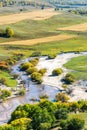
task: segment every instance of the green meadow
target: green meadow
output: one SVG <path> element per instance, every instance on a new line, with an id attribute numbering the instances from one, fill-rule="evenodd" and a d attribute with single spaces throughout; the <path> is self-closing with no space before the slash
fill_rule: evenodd
<path id="1" fill-rule="evenodd" d="M 69 62 L 64 65 L 66 68 L 73 70 L 71 73 L 78 79 L 83 79 L 87 80 L 87 56 L 80 56 L 78 57 L 72 58 Z"/>
<path id="2" fill-rule="evenodd" d="M 15 34 L 15 36 L 9 39 L 4 37 L 5 38 L 1 37 L 0 38 L 0 42 L 14 41 L 19 40 L 33 39 L 38 38 L 52 36 L 64 33 L 67 33 L 65 34 L 70 33 L 68 34 L 73 33 L 78 34 L 79 32 L 66 31 L 62 31 L 58 30 L 58 28 L 63 27 L 69 26 L 82 23 L 87 22 L 87 17 L 73 14 L 67 13 L 62 13 L 64 14 L 60 14 L 52 17 L 48 19 L 36 21 L 37 20 L 24 20 L 13 24 L 5 25 L 0 25 L 0 33 L 4 32 L 7 27 L 9 27 L 13 29 Z"/>

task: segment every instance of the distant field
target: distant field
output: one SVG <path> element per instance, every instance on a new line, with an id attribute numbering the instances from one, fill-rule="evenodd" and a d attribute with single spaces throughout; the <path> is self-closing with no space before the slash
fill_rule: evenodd
<path id="1" fill-rule="evenodd" d="M 70 72 L 78 79 L 86 79 L 87 81 L 87 56 L 78 56 L 80 57 L 72 58 L 68 63 L 67 62 L 64 66 L 69 69 L 73 70 L 75 71 Z"/>
<path id="2" fill-rule="evenodd" d="M 8 15 L 4 16 L 0 16 L 0 25 L 9 24 L 18 22 L 26 19 L 37 20 L 42 20 L 47 19 L 55 15 L 61 14 L 60 13 L 55 11 L 52 9 L 46 9 L 44 10 L 36 10 L 31 12 L 21 13 Z"/>
<path id="3" fill-rule="evenodd" d="M 10 42 L 0 43 L 2 45 L 32 45 L 40 43 L 42 44 L 43 43 L 55 41 L 59 41 L 69 39 L 76 37 L 75 35 L 64 34 L 60 34 L 60 35 L 53 36 L 41 38 L 29 40 L 16 41 Z"/>
<path id="4" fill-rule="evenodd" d="M 63 30 L 62 31 L 66 30 L 73 31 L 79 31 L 84 32 L 82 31 L 87 31 L 87 23 L 82 23 L 84 24 L 79 24 L 75 25 L 62 28 L 57 29 L 59 30 Z"/>
<path id="5" fill-rule="evenodd" d="M 16 41 L 23 40 L 28 40 L 33 39 L 46 37 L 59 35 L 60 34 L 69 34 L 71 33 L 72 35 L 72 31 L 70 32 L 61 31 L 57 30 L 57 28 L 69 26 L 79 24 L 85 22 L 87 22 L 87 17 L 75 16 L 77 15 L 70 14 L 72 15 L 68 14 L 64 13 L 65 14 L 59 14 L 51 17 L 51 18 L 43 20 L 31 20 L 29 19 L 18 22 L 13 24 L 5 25 L 0 25 L 0 33 L 2 33 L 7 27 L 11 27 L 14 31 L 15 32 L 15 36 L 11 38 L 0 37 L 0 42 Z"/>

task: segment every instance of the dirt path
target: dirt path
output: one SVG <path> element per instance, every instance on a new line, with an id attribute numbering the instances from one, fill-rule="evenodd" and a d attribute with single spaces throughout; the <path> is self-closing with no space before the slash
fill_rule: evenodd
<path id="1" fill-rule="evenodd" d="M 52 36 L 48 37 L 40 38 L 28 40 L 16 41 L 9 42 L 1 43 L 0 44 L 1 45 L 32 45 L 40 43 L 43 43 L 55 41 L 59 41 L 69 39 L 76 37 L 75 35 L 62 34 L 60 35 Z"/>
<path id="2" fill-rule="evenodd" d="M 47 9 L 43 10 L 38 10 L 30 12 L 22 13 L 8 15 L 4 16 L 0 16 L 0 25 L 9 24 L 18 22 L 22 20 L 28 19 L 35 20 L 42 20 L 47 19 L 55 15 L 60 14 L 59 12 L 54 11 L 54 9 Z"/>
<path id="3" fill-rule="evenodd" d="M 87 23 L 82 23 L 84 24 L 79 24 L 66 27 L 57 29 L 60 30 L 66 30 L 75 31 L 79 31 L 84 32 L 82 31 L 87 31 Z"/>

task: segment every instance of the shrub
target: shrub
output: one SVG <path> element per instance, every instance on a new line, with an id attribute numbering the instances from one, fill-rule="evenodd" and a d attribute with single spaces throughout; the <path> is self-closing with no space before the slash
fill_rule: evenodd
<path id="1" fill-rule="evenodd" d="M 66 90 L 68 86 L 66 84 L 62 84 L 62 87 Z"/>
<path id="2" fill-rule="evenodd" d="M 2 77 L 0 80 L 0 83 L 5 84 L 6 83 L 6 79 Z"/>
<path id="3" fill-rule="evenodd" d="M 35 66 L 38 64 L 39 60 L 39 58 L 36 58 L 29 61 L 29 62 L 33 64 Z"/>
<path id="4" fill-rule="evenodd" d="M 67 119 L 68 115 L 68 110 L 65 108 L 60 108 L 59 110 L 58 108 L 55 114 L 56 119 L 59 120 L 63 119 Z"/>
<path id="5" fill-rule="evenodd" d="M 1 90 L 0 97 L 2 99 L 4 99 L 10 96 L 11 96 L 12 92 L 11 94 L 11 91 L 7 90 Z"/>
<path id="6" fill-rule="evenodd" d="M 0 64 L 0 69 L 3 70 L 7 70 L 8 72 L 9 68 L 9 65 L 8 67 L 7 62 L 3 61 L 1 61 Z"/>
<path id="7" fill-rule="evenodd" d="M 10 28 L 6 28 L 5 35 L 6 33 L 6 37 L 13 37 L 14 35 L 14 31 Z"/>
<path id="8" fill-rule="evenodd" d="M 33 67 L 32 63 L 27 62 L 22 64 L 21 63 L 20 70 L 24 71 L 32 67 Z"/>
<path id="9" fill-rule="evenodd" d="M 51 123 L 41 123 L 40 126 L 40 130 L 47 130 L 51 127 Z"/>
<path id="10" fill-rule="evenodd" d="M 41 99 L 48 99 L 50 97 L 46 94 L 43 94 L 38 97 Z"/>
<path id="11" fill-rule="evenodd" d="M 68 73 L 68 75 L 67 73 L 64 79 L 64 81 L 68 84 L 70 84 L 74 82 L 75 81 L 75 77 L 71 74 Z"/>
<path id="12" fill-rule="evenodd" d="M 54 59 L 56 56 L 56 54 L 49 54 L 48 57 L 48 59 Z"/>
<path id="13" fill-rule="evenodd" d="M 75 116 L 75 117 L 70 118 L 72 119 L 66 119 L 68 120 L 61 121 L 60 125 L 62 129 L 63 130 L 82 130 L 84 126 L 84 120 L 83 120 L 80 118 Z"/>
<path id="14" fill-rule="evenodd" d="M 25 95 L 26 92 L 25 89 L 20 89 L 18 94 L 21 96 Z"/>
<path id="15" fill-rule="evenodd" d="M 29 128 L 31 123 L 31 119 L 30 118 L 22 117 L 24 118 L 20 118 L 15 120 L 11 122 L 11 125 L 14 126 L 14 129 L 10 129 L 11 130 L 27 130 L 27 128 Z M 18 129 L 15 128 L 18 127 Z M 8 130 L 9 130 L 9 129 L 8 129 Z"/>
<path id="16" fill-rule="evenodd" d="M 14 79 L 16 79 L 20 76 L 18 74 L 14 74 L 12 75 Z"/>
<path id="17" fill-rule="evenodd" d="M 61 68 L 57 68 L 53 70 L 52 73 L 53 76 L 57 76 L 61 74 L 63 72 Z"/>
<path id="18" fill-rule="evenodd" d="M 58 93 L 56 96 L 56 100 L 58 101 L 67 102 L 69 99 L 68 95 L 67 95 L 64 93 Z"/>
<path id="19" fill-rule="evenodd" d="M 41 69 L 40 68 L 39 73 L 42 74 L 42 77 L 47 71 L 47 69 L 43 68 L 45 69 Z"/>
<path id="20" fill-rule="evenodd" d="M 31 80 L 37 82 L 38 83 L 42 83 L 42 75 L 40 73 L 36 72 L 35 72 L 31 74 Z"/>
<path id="21" fill-rule="evenodd" d="M 37 68 L 33 67 L 30 68 L 26 70 L 27 74 L 31 74 L 35 72 L 38 72 Z"/>
<path id="22" fill-rule="evenodd" d="M 31 56 L 32 57 L 37 57 L 41 56 L 41 52 L 33 52 Z"/>

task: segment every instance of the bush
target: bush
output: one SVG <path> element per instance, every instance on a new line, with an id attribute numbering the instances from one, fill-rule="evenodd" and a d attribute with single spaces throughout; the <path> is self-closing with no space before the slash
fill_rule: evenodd
<path id="1" fill-rule="evenodd" d="M 33 64 L 35 66 L 38 64 L 39 60 L 39 58 L 36 58 L 29 61 L 29 62 Z"/>
<path id="2" fill-rule="evenodd" d="M 50 54 L 49 56 L 48 54 L 48 59 L 54 59 L 56 56 L 56 54 Z"/>
<path id="3" fill-rule="evenodd" d="M 47 71 L 47 69 L 43 68 L 45 69 L 41 69 L 40 68 L 39 73 L 42 74 L 42 77 Z"/>
<path id="4" fill-rule="evenodd" d="M 32 67 L 33 67 L 32 63 L 27 62 L 22 64 L 21 63 L 20 70 L 24 71 Z"/>
<path id="5" fill-rule="evenodd" d="M 7 90 L 1 90 L 0 97 L 2 99 L 4 99 L 10 96 L 11 96 L 12 92 L 11 94 L 11 91 Z"/>
<path id="6" fill-rule="evenodd" d="M 68 86 L 66 84 L 62 84 L 62 87 L 66 90 Z"/>
<path id="7" fill-rule="evenodd" d="M 68 120 L 61 121 L 60 125 L 62 129 L 63 130 L 82 130 L 84 126 L 84 122 L 85 124 L 84 120 L 83 120 L 80 118 L 75 116 L 75 117 L 70 118 L 72 119 L 66 119 Z"/>
<path id="8" fill-rule="evenodd" d="M 6 33 L 6 37 L 13 37 L 14 35 L 14 31 L 10 28 L 6 28 L 5 35 Z"/>
<path id="9" fill-rule="evenodd" d="M 57 68 L 53 70 L 52 73 L 53 76 L 57 76 L 61 74 L 63 71 L 61 68 Z"/>
<path id="10" fill-rule="evenodd" d="M 67 119 L 68 115 L 68 110 L 65 108 L 60 108 L 59 110 L 58 108 L 55 114 L 56 119 L 59 120 L 63 119 Z"/>
<path id="11" fill-rule="evenodd" d="M 31 124 L 31 119 L 30 118 L 22 117 L 24 118 L 20 118 L 15 120 L 11 122 L 11 125 L 14 126 L 14 129 L 11 130 L 27 130 L 27 128 L 29 128 Z M 15 128 L 18 127 L 18 129 Z M 9 129 L 8 128 L 8 130 L 9 130 Z"/>
<path id="12" fill-rule="evenodd" d="M 40 126 L 40 130 L 47 130 L 51 127 L 51 123 L 41 123 Z"/>
<path id="13" fill-rule="evenodd" d="M 40 73 L 36 72 L 35 72 L 31 74 L 31 80 L 37 82 L 38 83 L 42 83 L 42 75 Z"/>
<path id="14" fill-rule="evenodd" d="M 46 94 L 43 94 L 38 97 L 41 99 L 48 99 L 50 97 Z"/>
<path id="15" fill-rule="evenodd" d="M 33 52 L 31 56 L 32 57 L 37 57 L 41 56 L 41 52 Z"/>
<path id="16" fill-rule="evenodd" d="M 18 94 L 21 96 L 25 95 L 26 92 L 25 89 L 20 89 Z"/>
<path id="17" fill-rule="evenodd" d="M 35 72 L 38 72 L 37 68 L 33 67 L 30 68 L 26 70 L 27 74 L 31 74 Z"/>
<path id="18" fill-rule="evenodd" d="M 9 65 L 8 67 L 7 62 L 3 61 L 1 61 L 0 64 L 0 70 L 4 70 L 8 71 L 9 69 Z"/>
<path id="19" fill-rule="evenodd" d="M 67 102 L 69 99 L 68 95 L 67 95 L 64 93 L 58 93 L 56 96 L 56 100 L 58 101 Z"/>
<path id="20" fill-rule="evenodd" d="M 6 83 L 6 79 L 2 77 L 0 80 L 0 83 L 5 85 Z"/>
<path id="21" fill-rule="evenodd" d="M 68 73 L 68 75 L 67 73 L 64 79 L 65 83 L 70 84 L 71 84 L 75 81 L 75 77 L 71 74 Z"/>
<path id="22" fill-rule="evenodd" d="M 16 79 L 20 76 L 18 74 L 14 74 L 12 75 L 14 79 Z"/>

